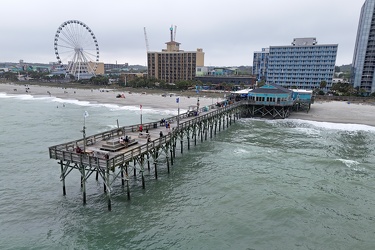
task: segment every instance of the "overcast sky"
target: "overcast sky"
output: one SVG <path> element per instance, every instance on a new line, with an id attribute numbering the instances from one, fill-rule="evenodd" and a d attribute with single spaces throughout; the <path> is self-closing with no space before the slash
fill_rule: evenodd
<path id="1" fill-rule="evenodd" d="M 229 66 L 252 65 L 253 52 L 271 46 L 290 45 L 293 38 L 316 37 L 319 44 L 339 44 L 336 65 L 350 64 L 352 60 L 360 12 L 364 0 L 260 0 L 149 0 L 136 1 L 122 0 L 63 0 L 59 1 L 45 0 L 0 0 L 0 62 L 18 62 L 21 58 L 26 62 L 38 62 L 45 63 L 56 61 L 53 44 L 56 31 L 63 22 L 69 20 L 79 20 L 87 24 L 95 34 L 98 40 L 100 51 L 100 61 L 107 63 L 125 63 L 146 65 L 146 45 L 144 35 L 144 27 L 146 27 L 150 51 L 160 51 L 165 48 L 165 42 L 170 40 L 169 28 L 172 24 L 177 26 L 176 41 L 181 42 L 180 49 L 187 51 L 194 51 L 201 47 L 205 53 L 205 66 Z"/>

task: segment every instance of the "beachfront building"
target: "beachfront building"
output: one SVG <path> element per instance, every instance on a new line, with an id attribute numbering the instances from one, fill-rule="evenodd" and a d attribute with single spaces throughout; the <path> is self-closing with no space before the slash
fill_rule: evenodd
<path id="1" fill-rule="evenodd" d="M 254 52 L 252 73 L 256 76 L 257 81 L 267 80 L 266 79 L 267 72 L 269 53 L 269 48 L 262 48 L 262 51 Z"/>
<path id="2" fill-rule="evenodd" d="M 168 83 L 174 83 L 181 80 L 193 80 L 196 75 L 196 68 L 204 66 L 204 54 L 203 49 L 199 48 L 195 51 L 186 51 L 180 50 L 180 44 L 174 40 L 173 29 L 171 26 L 170 30 L 171 36 L 171 40 L 165 44 L 168 46 L 160 52 L 147 52 L 148 77 L 152 77 L 157 79 L 162 80 Z"/>
<path id="3" fill-rule="evenodd" d="M 249 116 L 259 116 L 263 117 L 270 116 L 273 118 L 284 118 L 288 117 L 292 108 L 294 103 L 293 96 L 293 92 L 290 90 L 276 84 L 266 84 L 261 87 L 253 89 L 248 93 L 248 98 L 247 111 Z"/>
<path id="4" fill-rule="evenodd" d="M 375 0 L 366 0 L 362 8 L 358 27 L 355 47 L 352 65 L 352 74 L 351 83 L 353 87 L 359 89 L 363 89 L 368 94 L 375 92 L 375 66 L 374 68 L 375 62 L 375 16 L 374 12 L 375 8 Z"/>
<path id="5" fill-rule="evenodd" d="M 291 45 L 283 46 L 270 46 L 266 78 L 266 82 L 270 84 L 276 84 L 287 88 L 310 89 L 320 89 L 324 85 L 321 83 L 325 82 L 325 86 L 321 89 L 327 91 L 331 88 L 334 74 L 338 45 L 336 44 L 326 44 L 318 45 L 316 38 L 295 38 Z"/>

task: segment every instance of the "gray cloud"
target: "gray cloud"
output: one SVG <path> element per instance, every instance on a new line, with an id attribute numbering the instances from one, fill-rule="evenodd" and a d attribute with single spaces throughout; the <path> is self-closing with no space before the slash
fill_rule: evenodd
<path id="1" fill-rule="evenodd" d="M 177 25 L 177 41 L 181 43 L 181 50 L 195 50 L 203 47 L 206 65 L 252 65 L 253 52 L 274 45 L 288 45 L 296 37 L 316 37 L 319 43 L 339 44 L 337 65 L 351 63 L 353 54 L 360 10 L 364 1 L 356 1 L 344 2 L 340 0 L 318 0 L 312 1 L 290 0 L 264 0 L 200 1 L 196 0 L 184 1 L 159 0 L 129 1 L 110 0 L 106 2 L 82 0 L 66 0 L 62 2 L 42 0 L 37 1 L 15 0 L 2 0 L 0 20 L 1 24 L 0 29 L 0 61 L 17 61 L 21 59 L 32 62 L 47 62 L 54 61 L 53 40 L 56 30 L 63 21 L 77 19 L 87 24 L 94 32 L 98 39 L 102 62 L 115 62 L 145 65 L 146 59 L 146 48 L 143 29 L 146 26 L 150 49 L 156 51 L 162 50 L 169 39 L 169 28 L 171 24 Z"/>

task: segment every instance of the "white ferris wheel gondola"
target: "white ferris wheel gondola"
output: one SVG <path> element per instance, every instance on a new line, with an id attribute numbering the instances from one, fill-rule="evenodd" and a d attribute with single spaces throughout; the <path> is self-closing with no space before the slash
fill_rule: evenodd
<path id="1" fill-rule="evenodd" d="M 67 74 L 73 75 L 78 79 L 88 78 L 95 76 L 95 72 L 99 61 L 99 48 L 97 40 L 92 30 L 83 22 L 76 20 L 70 20 L 61 24 L 57 30 L 54 41 L 54 49 L 57 60 L 60 65 L 65 68 Z"/>

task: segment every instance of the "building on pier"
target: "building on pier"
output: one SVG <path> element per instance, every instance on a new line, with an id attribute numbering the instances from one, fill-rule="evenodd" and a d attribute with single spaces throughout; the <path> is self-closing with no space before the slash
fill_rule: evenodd
<path id="1" fill-rule="evenodd" d="M 305 90 L 297 89 L 293 89 L 293 96 L 294 104 L 293 109 L 296 111 L 306 111 L 308 112 L 311 106 L 314 102 L 314 98 L 313 91 L 311 90 Z"/>
<path id="2" fill-rule="evenodd" d="M 247 115 L 251 117 L 255 116 L 259 116 L 264 117 L 270 116 L 273 118 L 284 118 L 288 117 L 292 108 L 294 103 L 292 91 L 281 86 L 274 84 L 267 84 L 261 87 L 252 90 L 248 92 Z"/>
<path id="3" fill-rule="evenodd" d="M 263 86 L 262 87 L 253 89 L 249 92 L 248 97 L 249 95 L 249 101 L 257 105 L 263 105 L 272 106 L 276 105 L 283 106 L 288 106 L 293 105 L 293 91 L 290 90 L 278 85 L 274 84 L 267 84 Z"/>

